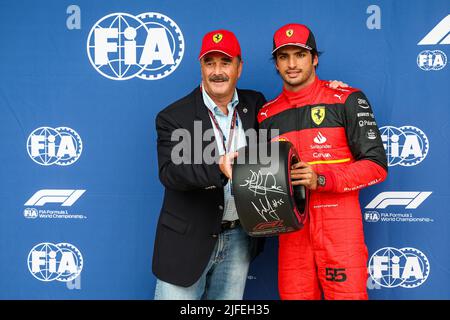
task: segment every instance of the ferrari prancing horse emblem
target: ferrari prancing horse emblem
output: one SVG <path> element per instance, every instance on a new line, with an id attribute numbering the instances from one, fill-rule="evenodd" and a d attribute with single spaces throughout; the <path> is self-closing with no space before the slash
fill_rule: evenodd
<path id="1" fill-rule="evenodd" d="M 325 119 L 325 115 L 326 111 L 324 106 L 316 106 L 318 107 L 313 107 L 311 110 L 311 117 L 314 122 L 316 125 L 320 125 L 323 121 Z"/>
<path id="2" fill-rule="evenodd" d="M 221 33 L 216 33 L 213 37 L 213 41 L 216 43 L 218 43 L 222 40 L 223 36 Z"/>

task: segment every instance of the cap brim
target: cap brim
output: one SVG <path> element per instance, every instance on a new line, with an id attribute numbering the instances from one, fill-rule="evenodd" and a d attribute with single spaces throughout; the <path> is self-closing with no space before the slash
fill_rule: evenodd
<path id="1" fill-rule="evenodd" d="M 312 50 L 312 48 L 306 45 L 298 43 L 288 43 L 281 45 L 276 48 L 272 51 L 272 54 L 279 49 L 286 46 L 296 46 L 304 48 L 308 50 Z"/>
<path id="2" fill-rule="evenodd" d="M 213 49 L 205 52 L 198 58 L 199 60 L 207 54 L 213 52 L 219 52 L 224 54 L 230 57 L 231 58 L 232 58 L 234 57 L 230 54 L 221 50 Z"/>

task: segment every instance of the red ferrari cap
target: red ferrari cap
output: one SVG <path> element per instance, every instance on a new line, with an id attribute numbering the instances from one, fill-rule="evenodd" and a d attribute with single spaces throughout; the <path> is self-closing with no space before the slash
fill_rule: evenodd
<path id="1" fill-rule="evenodd" d="M 310 29 L 306 26 L 301 24 L 287 24 L 282 27 L 275 32 L 273 39 L 273 49 L 272 54 L 281 47 L 289 45 L 298 46 L 302 47 L 309 50 L 317 50 L 315 39 L 313 34 Z"/>
<path id="2" fill-rule="evenodd" d="M 212 52 L 220 52 L 225 54 L 231 57 L 241 56 L 241 49 L 238 41 L 235 35 L 231 31 L 225 30 L 215 30 L 217 31 L 212 31 L 206 34 L 203 38 L 201 50 L 199 56 L 199 60 L 206 54 Z"/>

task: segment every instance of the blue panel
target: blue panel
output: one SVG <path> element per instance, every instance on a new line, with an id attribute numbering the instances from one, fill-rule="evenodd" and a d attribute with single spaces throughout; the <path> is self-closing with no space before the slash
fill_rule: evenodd
<path id="1" fill-rule="evenodd" d="M 362 190 L 360 198 L 370 262 L 368 286 L 370 299 L 450 299 L 450 257 L 449 253 L 450 197 L 450 96 L 447 57 L 450 53 L 450 8 L 447 0 L 419 1 L 301 0 L 288 2 L 270 1 L 188 1 L 96 1 L 78 0 L 74 8 L 69 1 L 9 1 L 0 2 L 1 39 L 0 58 L 0 241 L 0 299 L 152 299 L 155 283 L 151 268 L 155 231 L 164 190 L 158 178 L 155 121 L 156 113 L 188 93 L 201 82 L 198 56 L 202 36 L 208 31 L 224 28 L 234 31 L 242 46 L 244 68 L 238 87 L 262 91 L 269 100 L 278 95 L 282 85 L 271 60 L 272 36 L 276 29 L 288 22 L 306 23 L 314 32 L 321 56 L 318 74 L 323 79 L 339 79 L 363 90 L 371 102 L 384 139 L 390 163 L 388 179 L 381 184 Z M 277 238 L 270 238 L 262 255 L 251 265 L 245 299 L 277 299 Z M 100 67 L 101 53 L 93 47 L 96 25 L 119 30 L 115 44 L 125 46 L 127 24 L 136 28 L 137 49 L 106 54 L 110 62 Z M 175 67 L 167 67 L 160 61 L 140 61 L 147 33 L 159 23 L 172 33 L 168 41 Z M 131 59 L 133 50 L 137 54 L 135 67 L 128 69 L 124 59 Z M 70 278 L 79 271 L 70 267 L 83 267 L 79 279 Z M 57 252 L 55 257 L 45 255 L 51 249 Z"/>

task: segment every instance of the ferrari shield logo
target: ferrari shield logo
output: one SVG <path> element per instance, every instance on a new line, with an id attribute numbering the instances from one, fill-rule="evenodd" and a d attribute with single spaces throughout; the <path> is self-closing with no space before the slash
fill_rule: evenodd
<path id="1" fill-rule="evenodd" d="M 216 43 L 218 43 L 222 40 L 223 36 L 221 33 L 216 33 L 213 37 L 213 41 Z"/>
<path id="2" fill-rule="evenodd" d="M 292 29 L 288 29 L 287 31 L 286 29 L 286 33 L 287 37 L 291 37 L 293 35 L 294 31 Z"/>
<path id="3" fill-rule="evenodd" d="M 323 121 L 325 119 L 325 115 L 326 111 L 324 106 L 316 106 L 318 107 L 313 107 L 311 110 L 311 117 L 314 122 L 316 125 L 320 125 Z"/>

